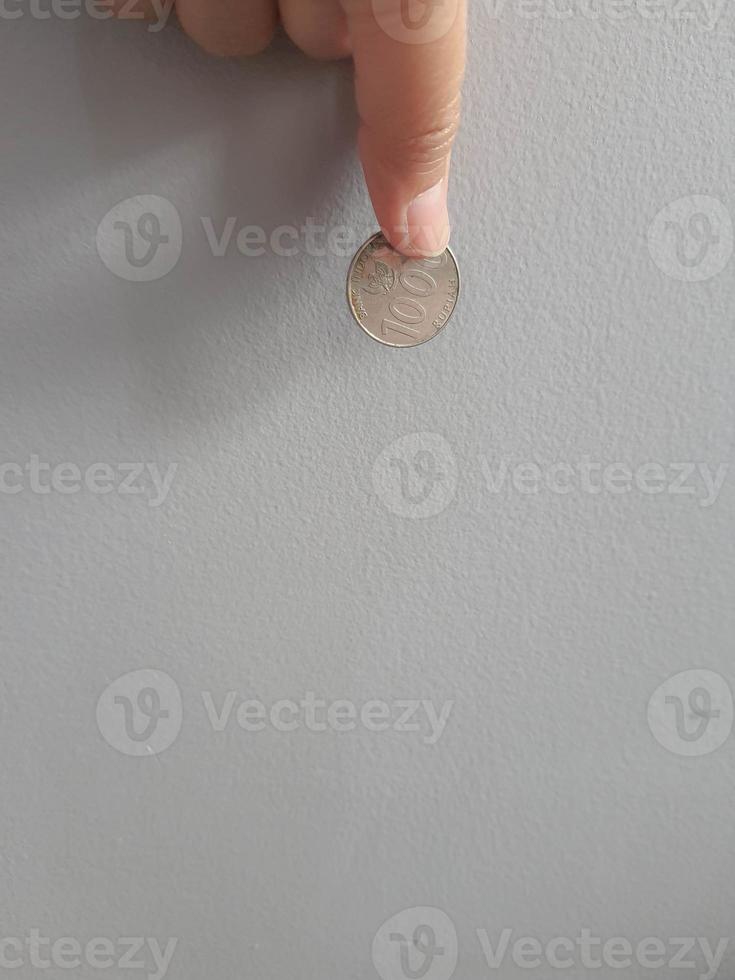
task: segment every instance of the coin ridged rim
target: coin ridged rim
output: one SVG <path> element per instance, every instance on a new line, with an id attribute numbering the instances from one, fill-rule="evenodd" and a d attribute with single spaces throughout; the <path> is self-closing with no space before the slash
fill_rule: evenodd
<path id="1" fill-rule="evenodd" d="M 379 339 L 365 327 L 356 314 L 351 301 L 350 290 L 351 275 L 358 258 L 365 247 L 378 237 L 382 236 L 388 245 L 392 248 L 382 231 L 378 231 L 365 240 L 357 249 L 349 265 L 346 283 L 346 296 L 348 307 L 353 318 L 363 332 L 371 339 L 382 346 L 386 346 L 393 349 L 412 349 L 423 345 L 435 339 L 445 328 L 455 311 L 461 294 L 461 273 L 455 256 L 451 248 L 447 246 L 444 251 L 449 253 L 457 272 L 457 287 L 455 305 L 444 323 L 434 334 L 414 344 L 402 345 Z M 402 256 L 408 260 L 414 257 Z"/>

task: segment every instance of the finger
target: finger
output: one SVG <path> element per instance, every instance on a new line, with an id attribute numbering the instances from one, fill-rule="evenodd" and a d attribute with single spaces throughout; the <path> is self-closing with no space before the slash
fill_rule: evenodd
<path id="1" fill-rule="evenodd" d="M 183 28 L 190 37 L 208 52 L 219 56 L 228 57 L 246 56 L 256 54 L 268 46 L 273 36 L 277 22 L 277 9 L 275 0 L 176 0 L 177 13 Z"/>
<path id="2" fill-rule="evenodd" d="M 451 148 L 458 126 L 461 82 L 464 68 L 465 30 L 465 0 L 344 0 L 355 60 L 357 100 L 361 123 L 359 145 L 366 180 L 379 224 L 393 246 L 408 255 L 438 255 L 445 249 L 449 236 L 447 188 Z"/>
<path id="3" fill-rule="evenodd" d="M 345 14 L 338 0 L 281 0 L 280 5 L 281 20 L 287 32 L 296 45 L 311 57 L 330 59 L 347 57 L 350 53 L 350 45 Z"/>

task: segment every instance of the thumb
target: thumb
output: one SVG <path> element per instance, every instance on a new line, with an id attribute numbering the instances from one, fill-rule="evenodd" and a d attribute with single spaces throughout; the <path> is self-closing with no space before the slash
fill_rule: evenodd
<path id="1" fill-rule="evenodd" d="M 447 206 L 447 190 L 451 149 L 459 121 L 460 90 L 464 66 L 465 32 L 464 0 L 344 0 L 355 64 L 357 101 L 360 118 L 359 149 L 367 185 L 380 226 L 391 244 L 406 255 L 438 255 L 446 248 L 450 230 Z"/>

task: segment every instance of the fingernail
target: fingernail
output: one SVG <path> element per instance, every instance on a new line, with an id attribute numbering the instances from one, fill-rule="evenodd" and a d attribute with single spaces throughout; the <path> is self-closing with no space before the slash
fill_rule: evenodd
<path id="1" fill-rule="evenodd" d="M 409 245 L 412 250 L 427 256 L 441 255 L 448 243 L 450 232 L 447 205 L 447 180 L 443 178 L 433 186 L 413 199 L 408 207 L 406 217 Z"/>

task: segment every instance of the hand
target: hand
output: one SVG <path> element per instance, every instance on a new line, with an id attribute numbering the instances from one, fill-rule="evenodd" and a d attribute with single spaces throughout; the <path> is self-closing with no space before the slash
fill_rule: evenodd
<path id="1" fill-rule="evenodd" d="M 359 148 L 367 185 L 379 224 L 389 241 L 404 254 L 428 256 L 443 252 L 449 237 L 447 189 L 451 147 L 458 126 L 460 90 L 464 64 L 465 28 L 464 0 L 175 0 L 178 17 L 188 35 L 209 52 L 223 56 L 255 55 L 269 44 L 280 18 L 289 36 L 306 54 L 318 58 L 337 58 L 352 55 L 355 65 L 357 103 L 360 117 Z"/>

